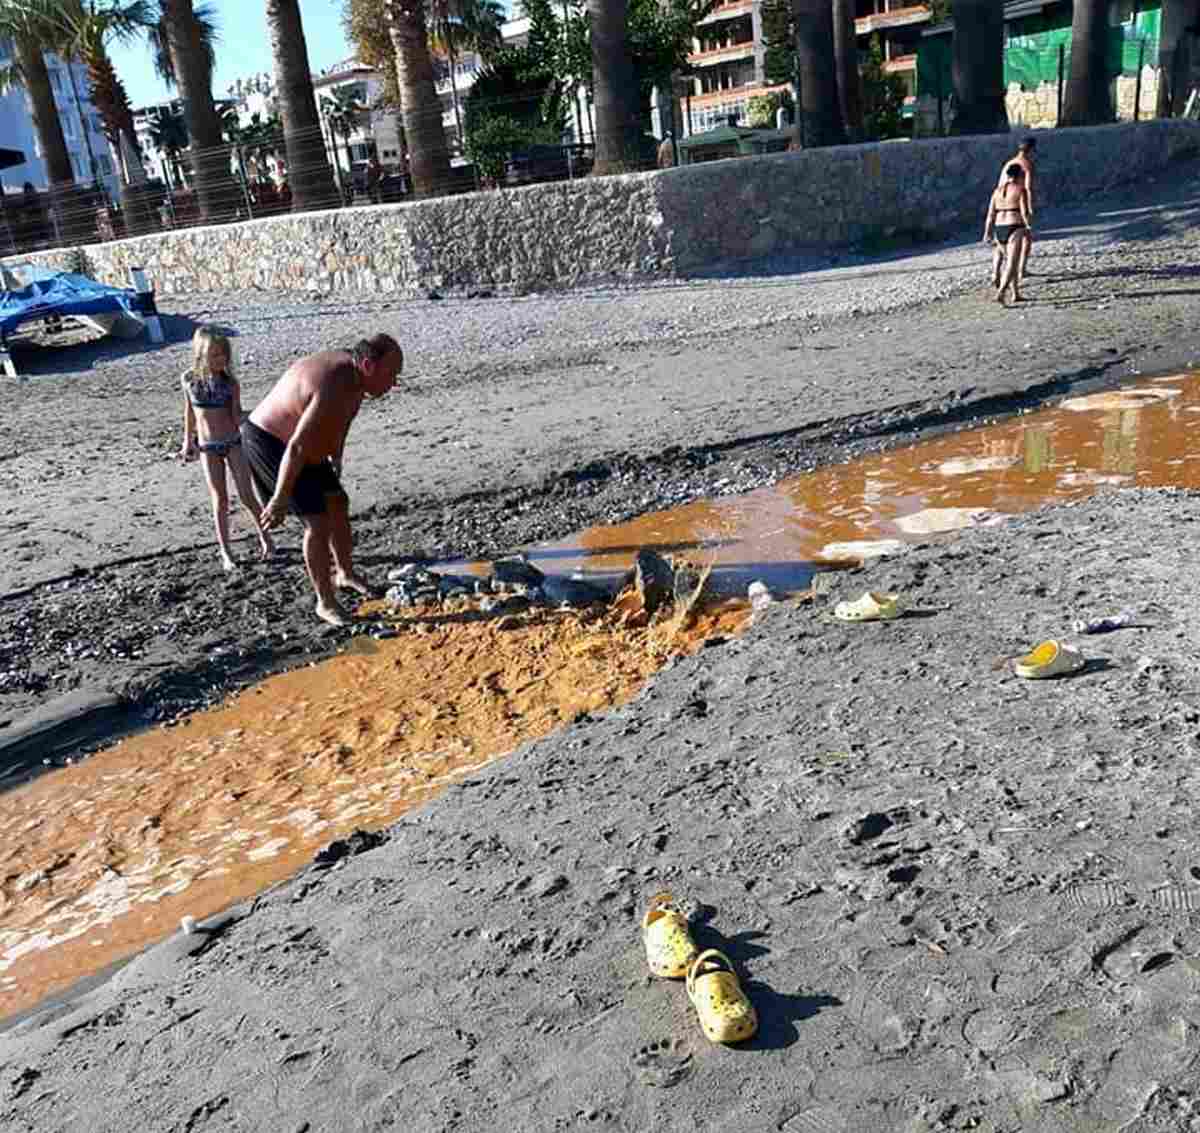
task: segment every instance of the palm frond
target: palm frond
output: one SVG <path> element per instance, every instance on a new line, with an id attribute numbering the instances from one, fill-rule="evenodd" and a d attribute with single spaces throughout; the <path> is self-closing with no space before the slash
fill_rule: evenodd
<path id="1" fill-rule="evenodd" d="M 176 86 L 175 62 L 170 49 L 167 17 L 160 0 L 151 7 L 157 8 L 157 15 L 147 26 L 147 35 L 154 71 L 171 90 Z M 215 68 L 216 58 L 215 49 L 220 37 L 219 26 L 215 6 L 208 3 L 200 3 L 193 6 L 193 19 L 198 32 L 201 49 L 205 55 L 207 69 L 210 75 Z"/>
<path id="2" fill-rule="evenodd" d="M 18 63 L 14 61 L 0 66 L 0 96 L 6 95 L 11 91 L 24 86 L 24 72 Z"/>
<path id="3" fill-rule="evenodd" d="M 24 38 L 34 40 L 48 50 L 54 50 L 58 43 L 59 10 L 60 4 L 54 0 L 0 0 L 0 35 L 9 38 Z"/>

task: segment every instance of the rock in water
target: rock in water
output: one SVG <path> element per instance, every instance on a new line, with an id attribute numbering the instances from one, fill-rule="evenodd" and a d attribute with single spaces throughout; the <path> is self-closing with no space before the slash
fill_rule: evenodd
<path id="1" fill-rule="evenodd" d="M 645 610 L 651 617 L 663 604 L 672 601 L 674 586 L 674 571 L 669 562 L 661 555 L 654 551 L 644 548 L 638 552 L 635 562 L 635 582 Z"/>
<path id="2" fill-rule="evenodd" d="M 499 560 L 493 563 L 493 579 L 501 583 L 522 585 L 532 589 L 541 586 L 545 576 L 523 556 L 517 556 L 513 558 Z"/>
<path id="3" fill-rule="evenodd" d="M 550 575 L 545 577 L 541 587 L 541 591 L 546 601 L 556 605 L 563 604 L 573 607 L 584 607 L 595 604 L 607 602 L 608 596 L 602 588 L 584 580 L 570 578 L 559 575 Z"/>

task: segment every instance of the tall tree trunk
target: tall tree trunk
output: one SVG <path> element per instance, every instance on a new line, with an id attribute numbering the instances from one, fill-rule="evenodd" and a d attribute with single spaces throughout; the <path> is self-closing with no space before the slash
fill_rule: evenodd
<path id="1" fill-rule="evenodd" d="M 839 100 L 838 72 L 834 46 L 833 12 L 830 0 L 793 0 L 793 10 L 800 99 L 797 117 L 800 144 L 806 148 L 844 144 L 846 137 Z"/>
<path id="2" fill-rule="evenodd" d="M 952 45 L 952 81 L 956 107 L 952 132 L 956 134 L 981 134 L 1008 131 L 1003 73 L 1004 31 L 1003 0 L 951 0 L 954 26 Z"/>
<path id="3" fill-rule="evenodd" d="M 266 0 L 266 14 L 274 64 L 274 76 L 283 128 L 289 184 L 292 190 L 294 211 L 307 211 L 335 206 L 337 198 L 328 162 L 310 73 L 306 43 L 298 0 Z"/>
<path id="4" fill-rule="evenodd" d="M 638 87 L 626 43 L 627 0 L 588 0 L 590 17 L 594 91 L 595 141 L 593 173 L 599 175 L 625 172 L 637 168 L 640 127 L 638 120 Z"/>
<path id="5" fill-rule="evenodd" d="M 1200 25 L 1200 0 L 1163 0 L 1161 19 L 1159 55 L 1159 78 L 1157 112 L 1158 116 L 1176 116 L 1182 112 L 1188 92 L 1188 78 L 1191 67 L 1191 48 L 1196 42 L 1196 37 L 1186 31 Z"/>
<path id="6" fill-rule="evenodd" d="M 464 136 L 457 87 L 457 52 L 454 40 L 453 22 L 447 21 L 447 53 L 449 59 L 452 103 L 455 120 L 458 145 L 461 151 L 464 143 Z"/>
<path id="7" fill-rule="evenodd" d="M 134 235 L 150 230 L 153 226 L 144 188 L 145 177 L 137 157 L 136 134 L 127 93 L 104 47 L 98 42 L 84 52 L 82 60 L 87 68 L 91 99 L 100 117 L 113 154 L 118 175 L 122 212 L 127 234 Z M 135 170 L 129 168 L 131 160 L 139 163 Z"/>
<path id="8" fill-rule="evenodd" d="M 405 140 L 409 148 L 409 167 L 413 196 L 433 196 L 448 187 L 450 175 L 449 155 L 442 120 L 442 108 L 437 94 L 429 49 L 423 0 L 390 0 L 387 7 L 389 29 L 395 49 L 398 85 L 402 107 Z"/>
<path id="9" fill-rule="evenodd" d="M 215 108 L 211 91 L 211 75 L 194 12 L 192 0 L 160 0 L 167 31 L 167 39 L 190 141 L 191 161 L 201 218 L 207 221 L 222 220 L 233 213 L 235 205 L 232 179 L 229 174 L 228 146 L 223 144 L 220 119 Z"/>
<path id="10" fill-rule="evenodd" d="M 1107 64 L 1108 14 L 1108 0 L 1075 0 L 1073 10 L 1070 69 L 1064 100 L 1063 120 L 1059 125 L 1080 126 L 1111 123 L 1115 116 Z"/>
<path id="11" fill-rule="evenodd" d="M 839 103 L 845 130 L 849 141 L 861 141 L 864 135 L 863 104 L 856 37 L 854 0 L 832 0 L 834 48 L 836 61 Z"/>
<path id="12" fill-rule="evenodd" d="M 48 71 L 40 44 L 31 39 L 19 36 L 15 42 L 15 51 L 23 78 L 23 84 L 30 100 L 35 131 L 46 169 L 48 182 L 52 188 L 73 183 L 74 176 L 57 108 L 54 99 Z"/>

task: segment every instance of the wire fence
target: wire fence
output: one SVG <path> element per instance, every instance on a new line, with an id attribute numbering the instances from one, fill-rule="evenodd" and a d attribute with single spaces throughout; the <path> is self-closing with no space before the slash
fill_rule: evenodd
<path id="1" fill-rule="evenodd" d="M 285 214 L 395 203 L 482 190 L 499 190 L 553 180 L 572 180 L 594 172 L 594 126 L 588 142 L 572 141 L 573 130 L 561 135 L 514 126 L 518 114 L 528 117 L 529 97 L 473 105 L 470 113 L 501 121 L 501 127 L 490 126 L 490 144 L 461 151 L 458 123 L 448 124 L 446 110 L 429 113 L 426 120 L 408 114 L 396 132 L 395 159 L 371 161 L 366 153 L 378 154 L 379 142 L 359 130 L 346 135 L 328 126 L 289 133 L 252 128 L 239 140 L 210 148 L 159 150 L 149 169 L 139 170 L 137 160 L 127 160 L 128 175 L 109 184 L 72 182 L 0 194 L 0 257 L 59 248 L 72 248 L 129 237 L 207 225 L 220 225 Z M 661 162 L 656 138 L 635 132 L 623 149 L 627 171 L 650 169 Z M 446 157 L 432 163 L 427 156 L 443 140 Z"/>

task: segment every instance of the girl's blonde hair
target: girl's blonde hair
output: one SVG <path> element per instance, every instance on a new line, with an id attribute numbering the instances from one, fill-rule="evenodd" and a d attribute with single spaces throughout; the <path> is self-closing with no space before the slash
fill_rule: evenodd
<path id="1" fill-rule="evenodd" d="M 196 329 L 193 338 L 193 373 L 198 378 L 211 377 L 209 357 L 212 348 L 216 347 L 224 351 L 227 361 L 226 371 L 231 373 L 233 357 L 232 347 L 229 338 L 213 325 L 203 325 Z"/>

